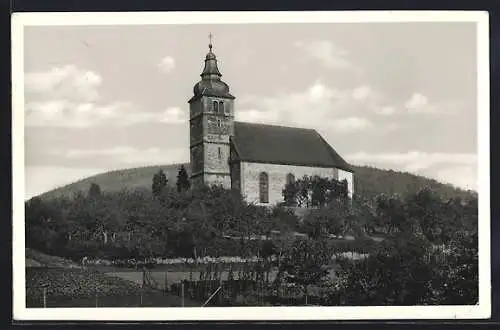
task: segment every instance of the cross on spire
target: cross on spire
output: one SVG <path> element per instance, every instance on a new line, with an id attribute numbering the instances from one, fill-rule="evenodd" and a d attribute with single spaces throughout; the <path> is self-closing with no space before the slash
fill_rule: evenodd
<path id="1" fill-rule="evenodd" d="M 209 48 L 211 52 L 212 49 L 212 35 L 210 31 L 209 36 Z"/>

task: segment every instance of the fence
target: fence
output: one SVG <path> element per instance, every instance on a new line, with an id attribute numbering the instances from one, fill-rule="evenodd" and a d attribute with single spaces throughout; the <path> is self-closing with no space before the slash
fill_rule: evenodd
<path id="1" fill-rule="evenodd" d="M 76 297 L 68 295 L 55 294 L 48 289 L 40 287 L 30 291 L 39 291 L 34 295 L 27 295 L 26 300 L 26 308 L 44 308 L 67 307 L 160 307 L 200 307 L 202 303 L 195 301 L 184 299 L 180 296 L 172 295 L 162 291 L 146 290 L 139 292 L 125 292 L 121 294 L 107 295 L 101 295 L 97 293 L 93 296 L 84 296 Z"/>

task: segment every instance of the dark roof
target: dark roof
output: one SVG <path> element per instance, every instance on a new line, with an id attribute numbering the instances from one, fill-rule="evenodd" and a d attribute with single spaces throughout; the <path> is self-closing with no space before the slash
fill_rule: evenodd
<path id="1" fill-rule="evenodd" d="M 334 167 L 353 172 L 352 168 L 321 136 L 315 129 L 309 129 L 249 123 L 235 122 L 235 134 L 232 138 L 233 145 L 237 154 L 237 160 L 253 162 L 280 164 L 303 166 L 322 167 Z"/>

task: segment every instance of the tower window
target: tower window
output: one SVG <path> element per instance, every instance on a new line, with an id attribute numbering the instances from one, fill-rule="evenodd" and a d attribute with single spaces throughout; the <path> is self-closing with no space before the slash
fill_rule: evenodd
<path id="1" fill-rule="evenodd" d="M 287 174 L 286 181 L 287 184 L 290 184 L 295 182 L 295 177 L 292 173 L 288 173 L 290 174 Z"/>
<path id="2" fill-rule="evenodd" d="M 261 172 L 259 176 L 259 197 L 260 203 L 269 203 L 269 181 L 268 174 L 264 172 Z"/>
<path id="3" fill-rule="evenodd" d="M 219 102 L 215 101 L 213 103 L 213 110 L 216 114 L 218 111 L 218 103 Z"/>
<path id="4" fill-rule="evenodd" d="M 221 159 L 222 157 L 221 149 L 222 148 L 218 147 L 218 158 Z"/>
<path id="5" fill-rule="evenodd" d="M 224 114 L 224 104 L 221 100 L 221 102 L 219 102 L 219 112 L 220 114 Z"/>
<path id="6" fill-rule="evenodd" d="M 217 122 L 217 127 L 220 128 L 221 128 L 222 124 L 220 119 L 218 119 Z"/>

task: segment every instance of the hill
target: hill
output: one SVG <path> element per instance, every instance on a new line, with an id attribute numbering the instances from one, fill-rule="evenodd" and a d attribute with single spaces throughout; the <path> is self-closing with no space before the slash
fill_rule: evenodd
<path id="1" fill-rule="evenodd" d="M 369 199 L 381 193 L 396 193 L 404 195 L 408 193 L 416 192 L 420 189 L 427 186 L 435 190 L 442 196 L 446 198 L 458 196 L 463 197 L 467 197 L 476 192 L 461 190 L 449 184 L 441 183 L 435 180 L 405 172 L 401 172 L 381 169 L 365 166 L 354 166 L 355 174 L 355 193 Z M 168 179 L 168 184 L 174 186 L 176 182 L 178 170 L 181 164 L 165 165 L 142 167 L 111 171 L 86 178 L 70 184 L 52 190 L 41 195 L 40 197 L 48 199 L 61 196 L 70 196 L 79 191 L 87 191 L 92 183 L 96 183 L 100 186 L 102 191 L 118 191 L 125 188 L 132 189 L 151 189 L 153 175 L 160 169 L 164 171 Z M 189 172 L 189 164 L 183 164 Z"/>

